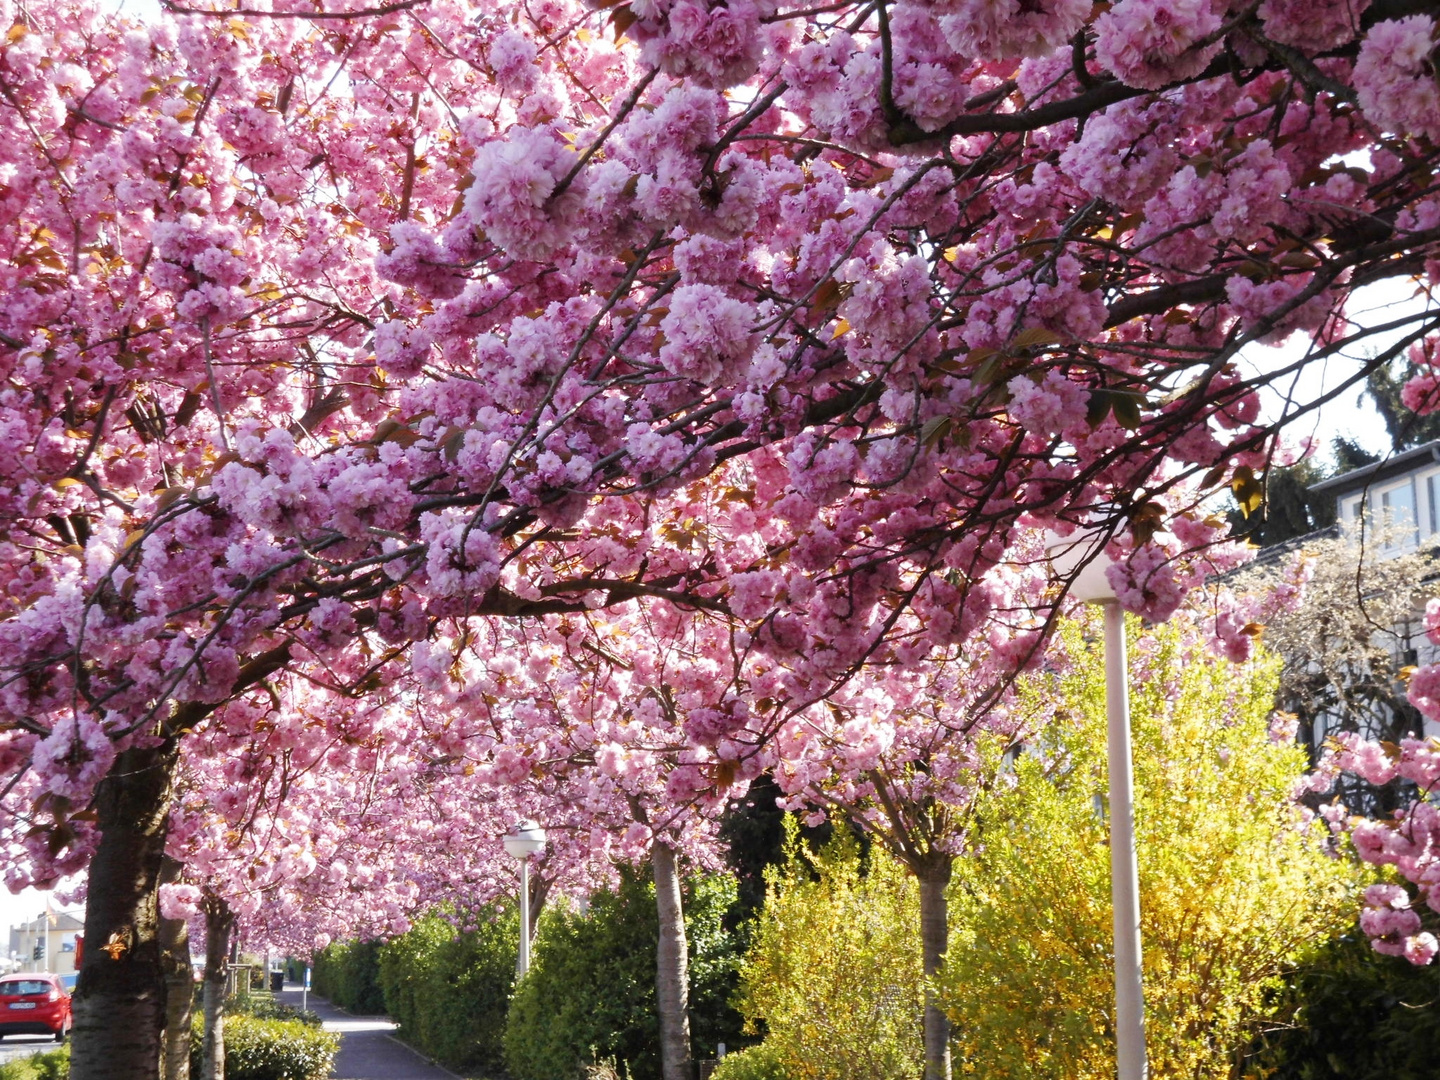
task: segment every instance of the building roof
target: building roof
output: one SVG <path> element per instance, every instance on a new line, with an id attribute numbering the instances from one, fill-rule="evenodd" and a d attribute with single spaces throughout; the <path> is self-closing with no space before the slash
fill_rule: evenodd
<path id="1" fill-rule="evenodd" d="M 42 915 L 47 916 L 46 921 L 49 933 L 82 933 L 84 929 L 83 915 L 79 913 L 57 911 L 52 908 L 48 908 Z M 9 929 L 9 947 L 12 952 L 20 948 L 19 943 L 22 936 L 35 934 L 41 914 Z"/>
<path id="2" fill-rule="evenodd" d="M 1340 526 L 1336 523 L 1296 537 L 1260 548 L 1251 560 L 1233 569 L 1217 576 L 1221 581 L 1233 576 L 1240 576 L 1256 567 L 1275 563 L 1313 543 L 1324 540 L 1338 539 L 1341 534 Z"/>
<path id="3" fill-rule="evenodd" d="M 1440 461 L 1440 440 L 1434 440 L 1412 449 L 1393 455 L 1378 462 L 1337 475 L 1310 486 L 1310 492 L 1340 494 L 1363 489 L 1372 485 L 1407 473 L 1423 465 Z"/>

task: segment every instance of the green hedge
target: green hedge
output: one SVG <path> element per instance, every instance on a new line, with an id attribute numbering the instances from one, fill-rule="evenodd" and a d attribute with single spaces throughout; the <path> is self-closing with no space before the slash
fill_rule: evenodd
<path id="1" fill-rule="evenodd" d="M 296 1021 L 317 1027 L 323 1022 L 316 1012 L 276 1000 L 273 995 L 256 993 L 242 996 L 231 997 L 226 1004 L 227 1015 L 243 1014 L 256 1019 L 267 1020 Z M 197 1001 L 197 1008 L 202 1004 Z"/>
<path id="2" fill-rule="evenodd" d="M 613 1061 L 633 1080 L 657 1080 L 660 1074 L 655 992 L 657 917 L 652 884 L 645 878 L 627 871 L 617 892 L 595 894 L 587 914 L 549 908 L 540 921 L 529 974 L 515 989 L 505 1035 L 505 1063 L 513 1080 L 570 1080 L 588 1062 Z M 735 990 L 739 957 L 735 938 L 723 926 L 723 917 L 735 899 L 735 881 L 730 877 L 697 879 L 687 884 L 685 904 L 690 953 L 690 1007 L 692 1040 L 697 1056 L 712 1056 L 719 1040 L 733 1046 L 742 1042 L 740 1017 L 728 1003 Z"/>
<path id="3" fill-rule="evenodd" d="M 480 913 L 475 930 L 459 931 L 451 920 L 438 911 L 420 918 L 409 932 L 384 945 L 379 954 L 379 978 L 387 1011 L 399 1025 L 401 1036 L 424 1053 L 452 1069 L 497 1068 L 502 1064 L 502 1036 L 514 977 L 518 939 L 518 916 L 512 911 L 501 915 L 488 909 Z"/>
<path id="4" fill-rule="evenodd" d="M 69 1046 L 63 1046 L 53 1050 L 39 1053 L 0 1065 L 0 1080 L 67 1080 L 69 1074 L 70 1056 Z"/>
<path id="5" fill-rule="evenodd" d="M 379 956 L 382 945 L 377 941 L 334 942 L 315 957 L 313 964 L 312 989 L 338 1007 L 354 1013 L 369 1015 L 385 1012 L 385 1001 L 379 982 Z"/>
<path id="6" fill-rule="evenodd" d="M 1252 1061 L 1259 1064 L 1255 1074 L 1278 1080 L 1433 1080 L 1440 1072 L 1435 1059 L 1440 1042 L 1440 965 L 1415 967 L 1403 959 L 1376 954 L 1359 928 L 1322 946 L 1313 958 L 1289 976 L 1281 996 L 1283 1009 L 1293 1010 L 1293 1022 L 1267 1033 L 1252 1049 Z"/>
<path id="7" fill-rule="evenodd" d="M 774 1048 L 765 1044 L 760 1044 L 729 1054 L 719 1062 L 710 1076 L 710 1080 L 791 1080 L 779 1055 Z"/>
<path id="8" fill-rule="evenodd" d="M 262 1020 L 243 1014 L 227 1016 L 225 1024 L 225 1080 L 328 1080 L 340 1045 L 340 1036 L 301 1021 Z M 192 1033 L 191 1076 L 200 1076 L 204 1021 L 197 1015 Z"/>
<path id="9" fill-rule="evenodd" d="M 225 1027 L 226 1049 L 226 1080 L 327 1080 L 330 1076 L 341 1038 L 302 1021 L 263 1020 L 242 1014 L 227 1016 Z M 66 1080 L 69 1074 L 70 1052 L 68 1045 L 0 1065 L 0 1080 Z M 197 1015 L 192 1033 L 191 1076 L 199 1076 L 203 1022 Z"/>

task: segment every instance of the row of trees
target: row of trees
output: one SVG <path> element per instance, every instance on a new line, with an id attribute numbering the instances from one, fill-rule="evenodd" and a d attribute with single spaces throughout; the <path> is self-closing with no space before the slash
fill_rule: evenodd
<path id="1" fill-rule="evenodd" d="M 1437 311 L 1429 300 L 1377 327 L 1348 321 L 1344 305 L 1367 283 L 1440 277 L 1433 14 L 1398 0 L 1251 5 L 1044 1 L 1016 15 L 963 1 L 882 0 L 786 9 L 747 2 L 496 6 L 456 0 L 231 8 L 166 0 L 166 15 L 139 26 L 88 0 L 8 4 L 0 79 L 0 712 L 7 881 L 45 886 L 88 873 L 87 951 L 76 1001 L 74 1077 L 154 1078 L 166 1023 L 164 915 L 204 914 L 216 952 L 238 919 L 272 940 L 315 943 L 338 928 L 400 930 L 417 904 L 497 895 L 508 879 L 495 839 L 519 816 L 544 819 L 556 839 L 546 887 L 583 889 L 614 879 L 614 859 L 650 858 L 660 925 L 658 997 L 667 1080 L 686 1072 L 685 945 L 677 861 L 714 862 L 719 810 L 768 770 L 791 807 L 855 817 L 921 881 L 925 970 L 937 975 L 945 949 L 945 891 L 970 807 L 985 785 L 975 738 L 1023 741 L 1051 718 L 1016 689 L 1023 672 L 1069 662 L 1050 633 L 1066 599 L 1045 565 L 1045 530 L 1085 531 L 1128 610 L 1161 621 L 1207 576 L 1244 558 L 1200 502 L 1225 486 L 1253 510 L 1285 425 L 1322 401 L 1261 417 L 1261 391 L 1384 333 L 1356 381 L 1402 357 L 1415 366 L 1405 405 L 1433 407 Z M 1433 827 L 1422 804 L 1368 848 L 1427 891 L 1433 857 L 1412 833 Z M 1247 374 L 1239 350 L 1296 334 L 1307 349 L 1293 366 Z M 946 1019 L 935 1000 L 926 1008 L 927 1075 L 948 1073 Z M 1392 764 L 1423 791 L 1435 787 L 1434 755 L 1415 741 Z M 1234 650 L 1255 620 L 1229 607 L 1215 626 Z M 1440 715 L 1430 670 L 1411 682 L 1416 707 Z M 185 875 L 162 886 L 168 851 Z"/>
<path id="2" fill-rule="evenodd" d="M 1309 761 L 1273 708 L 1281 663 L 1269 652 L 1237 665 L 1215 658 L 1190 619 L 1161 628 L 1130 627 L 1149 1036 L 1151 1074 L 1171 1078 L 1255 1075 L 1423 1075 L 1435 974 L 1415 984 L 1350 957 L 1357 890 L 1373 878 L 1324 819 L 1294 799 L 1309 778 Z M 1065 630 L 1077 662 L 1059 679 L 1039 677 L 1064 713 L 1017 757 L 1006 758 L 1001 739 L 980 746 L 996 782 L 975 801 L 948 890 L 950 945 L 938 991 L 959 1065 L 969 1074 L 1030 1079 L 1114 1076 L 1114 1044 L 1108 1026 L 1111 968 L 1102 658 L 1076 625 Z M 615 891 L 594 894 L 584 912 L 562 903 L 543 918 L 534 966 L 507 1006 L 514 966 L 514 911 L 461 933 L 451 918 L 433 915 L 387 945 L 333 947 L 318 970 L 341 996 L 378 982 L 404 1034 L 454 1068 L 506 1066 L 516 1080 L 557 1080 L 608 1062 L 632 1077 L 659 1076 L 658 1033 L 652 1009 L 656 908 L 645 881 L 629 874 Z M 802 844 L 793 814 L 769 872 L 766 902 L 740 936 L 748 940 L 739 1003 L 761 1045 L 725 1060 L 725 1080 L 903 1080 L 921 1075 L 926 980 L 917 943 L 920 883 L 872 832 L 838 824 L 827 843 Z M 691 879 L 686 892 L 696 1046 L 741 1045 L 737 1019 L 725 1017 L 737 937 L 719 929 L 732 887 L 724 876 Z M 1371 1032 L 1326 1011 L 1351 992 L 1400 999 L 1378 1010 L 1364 997 Z"/>
<path id="3" fill-rule="evenodd" d="M 1016 684 L 1003 726 L 997 716 L 941 743 L 932 738 L 921 758 L 902 738 L 904 729 L 897 728 L 894 743 L 878 750 L 865 775 L 868 787 L 841 799 L 844 783 L 852 782 L 832 765 L 817 774 L 825 779 L 811 790 L 780 778 L 809 813 L 826 808 L 838 820 L 850 822 L 879 856 L 920 886 L 914 920 L 892 916 L 887 934 L 900 934 L 886 949 L 902 970 L 928 964 L 933 985 L 964 985 L 977 973 L 971 970 L 981 955 L 994 969 L 975 985 L 998 987 L 1002 969 L 1033 989 L 1029 973 L 1037 962 L 1049 963 L 1054 952 L 1010 923 L 1016 917 L 1003 898 L 1047 882 L 1065 894 L 1080 863 L 1079 849 L 1060 844 L 1047 832 L 1078 829 L 1079 816 L 1091 821 L 1090 874 L 1086 879 L 1101 898 L 1092 902 L 1096 939 L 1080 950 L 1095 961 L 1086 969 L 1084 994 L 1096 1001 L 1105 999 L 1103 906 L 1107 856 L 1104 821 L 1095 819 L 1094 801 L 1105 788 L 1094 728 L 1102 714 L 1101 663 L 1076 626 L 1059 639 L 1045 670 L 1033 672 Z M 1151 941 L 1174 966 L 1216 970 L 1217 956 L 1229 956 L 1217 939 L 1249 925 L 1259 937 L 1224 943 L 1259 966 L 1237 974 L 1239 961 L 1221 963 L 1232 992 L 1246 991 L 1227 1008 L 1238 1027 L 1222 1041 L 1228 1048 L 1244 1042 L 1240 1031 L 1251 1032 L 1267 982 L 1295 961 L 1303 946 L 1325 938 L 1343 908 L 1353 918 L 1355 897 L 1342 895 L 1339 886 L 1357 879 L 1327 851 L 1331 831 L 1343 824 L 1345 807 L 1339 802 L 1321 804 L 1319 817 L 1293 799 L 1300 792 L 1328 788 L 1334 770 L 1301 782 L 1306 757 L 1293 745 L 1294 726 L 1285 713 L 1273 717 L 1278 663 L 1253 659 L 1241 669 L 1205 659 L 1205 652 L 1219 647 L 1213 637 L 1214 609 L 1188 609 L 1168 626 L 1139 632 L 1131 681 L 1137 686 L 1136 735 L 1148 739 L 1153 757 L 1141 769 L 1152 799 L 1163 794 L 1177 804 L 1157 815 L 1141 842 L 1156 861 L 1147 868 L 1147 894 L 1156 928 Z M 547 820 L 561 823 L 560 840 L 541 865 L 537 900 L 597 879 L 578 873 L 575 859 L 592 860 L 596 831 L 582 852 L 565 841 L 566 808 L 582 793 L 593 799 L 619 768 L 582 755 L 553 759 L 542 773 L 519 783 L 531 800 L 552 797 Z M 958 921 L 970 935 L 957 955 L 944 938 L 932 937 L 935 919 L 924 921 L 924 866 L 915 868 L 896 839 L 907 820 L 928 829 L 933 849 L 947 853 L 947 879 L 958 873 L 965 898 Z M 1311 565 L 1321 586 L 1292 614 L 1271 606 L 1278 642 L 1286 646 L 1288 621 L 1311 627 L 1330 625 L 1345 608 L 1323 585 L 1327 577 L 1353 581 L 1354 567 L 1338 544 Z M 497 762 L 469 758 L 455 773 L 433 775 L 416 793 L 437 810 L 444 804 L 445 780 L 463 784 L 471 794 Z M 690 951 L 682 921 L 676 939 L 680 958 L 660 958 L 660 973 L 676 988 L 687 1053 L 691 1044 L 686 993 L 692 981 L 683 965 Z M 1155 971 L 1157 1001 L 1189 1002 L 1215 1016 L 1212 990 L 1192 987 L 1174 970 Z M 712 817 L 699 819 L 709 831 L 692 835 L 684 848 L 696 865 L 715 865 L 723 855 Z M 1385 642 L 1356 642 L 1354 629 L 1365 621 L 1353 615 L 1348 629 L 1338 625 L 1325 632 L 1357 652 L 1350 659 L 1389 659 Z M 428 869 L 431 881 L 442 877 L 446 858 L 459 869 L 486 863 L 485 853 L 446 846 L 435 848 Z M 643 767 L 655 767 L 654 748 L 632 745 L 632 755 L 645 759 L 632 770 L 646 779 L 621 789 L 634 810 L 661 781 L 645 777 Z M 531 642 L 526 653 L 538 668 L 567 684 L 577 680 L 574 669 Z M 964 776 L 939 798 L 916 775 L 922 769 L 942 768 Z M 799 942 L 826 940 L 826 923 L 813 912 L 792 929 Z M 847 966 L 844 980 L 867 988 L 858 998 L 861 1008 L 877 976 L 874 965 Z M 834 997 L 829 1009 L 855 996 L 823 978 L 803 992 Z M 1168 939 L 1192 917 L 1203 922 L 1209 936 L 1177 943 Z M 644 845 L 607 849 L 590 874 L 607 867 L 613 875 L 612 850 L 625 850 L 632 861 L 647 856 Z M 1017 771 L 1031 778 L 1018 796 L 1008 762 L 1016 749 L 1029 744 Z M 903 1058 L 915 1051 L 902 1037 L 879 1041 L 856 1034 L 865 1045 L 888 1045 Z M 582 683 L 578 698 L 557 698 L 557 707 L 604 699 Z M 1420 948 L 1429 935 L 1417 925 L 1399 936 L 1385 929 L 1389 942 L 1413 937 Z M 866 931 L 863 922 L 832 928 L 834 942 Z M 1044 796 L 1059 781 L 1064 798 L 1049 818 Z M 652 917 L 658 933 L 666 930 L 663 919 L 681 910 L 661 903 Z M 1002 858 L 1016 836 L 1032 836 L 1035 846 Z M 1065 924 L 1054 915 L 1055 904 L 1036 901 L 1046 926 Z M 769 993 L 763 972 L 752 980 L 755 1001 Z M 940 887 L 941 904 L 948 904 L 956 894 L 952 879 Z M 892 1014 L 903 1031 L 915 1017 L 899 1007 Z M 978 1005 L 962 994 L 972 1029 Z M 958 918 L 939 908 L 942 933 Z M 1161 1024 L 1159 1046 L 1179 1045 Z M 1247 886 L 1241 868 L 1249 868 L 1262 876 Z M 521 1028 L 532 1043 L 544 1024 Z M 1037 947 L 1048 960 L 1020 962 Z M 1044 1008 L 1034 1012 L 1040 1030 L 1048 1025 Z M 1104 1045 L 1088 1043 L 1086 1053 L 1104 1055 Z M 1057 850 L 1067 851 L 1064 867 L 1053 865 Z M 489 837 L 492 870 L 499 846 Z M 939 964 L 948 954 L 961 973 Z M 836 910 L 836 919 L 852 919 L 848 908 Z M 313 915 L 299 922 L 300 929 L 316 925 Z M 983 895 L 992 897 L 978 911 L 971 910 Z M 533 690 L 527 698 L 533 705 L 545 699 Z M 772 993 L 783 994 L 788 983 L 777 981 Z M 1339 875 L 1328 892 L 1319 883 Z M 544 1055 L 542 1038 L 529 1053 Z M 607 641 L 608 648 L 624 649 L 622 641 Z M 929 1007 L 945 1015 L 937 997 Z M 1268 743 L 1260 729 L 1273 725 Z M 556 684 L 547 683 L 547 693 L 558 694 Z M 423 980 L 423 964 L 411 976 Z M 852 682 L 854 689 L 865 685 L 863 677 Z"/>

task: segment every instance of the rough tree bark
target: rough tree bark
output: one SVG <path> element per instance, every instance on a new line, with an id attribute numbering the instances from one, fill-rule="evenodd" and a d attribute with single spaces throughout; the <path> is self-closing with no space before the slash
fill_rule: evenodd
<path id="1" fill-rule="evenodd" d="M 93 805 L 100 839 L 90 866 L 82 967 L 75 996 L 71 1080 L 157 1080 L 166 1012 L 166 984 L 161 952 L 157 889 L 163 858 L 177 741 L 172 739 L 152 747 L 125 749 L 97 790 Z"/>
<path id="2" fill-rule="evenodd" d="M 92 801 L 99 840 L 89 866 L 84 958 L 75 996 L 70 1080 L 159 1080 L 166 1009 L 166 985 L 159 938 L 158 885 L 165 858 L 165 841 L 180 739 L 218 706 L 213 703 L 186 702 L 176 708 L 163 728 L 163 739 L 152 747 L 132 747 L 119 754 Z M 232 691 L 236 694 L 273 674 L 289 661 L 288 643 L 260 655 L 244 665 Z"/>
<path id="3" fill-rule="evenodd" d="M 189 948 L 188 923 L 183 919 L 168 919 L 161 916 L 159 933 L 166 990 L 165 1024 L 161 1066 L 161 1080 L 189 1080 L 192 1019 L 194 994 L 193 977 Z M 167 856 L 161 878 L 163 884 L 178 880 L 182 863 Z"/>
<path id="4" fill-rule="evenodd" d="M 662 1080 L 691 1080 L 692 1072 L 688 1010 L 688 945 L 684 924 L 680 882 L 675 851 L 658 841 L 652 848 L 652 864 L 659 924 L 656 985 L 660 1031 Z"/>
<path id="5" fill-rule="evenodd" d="M 224 1080 L 225 1070 L 224 1026 L 230 951 L 235 917 L 228 904 L 219 897 L 207 896 L 204 903 L 206 919 L 206 951 L 202 1003 L 204 1022 L 200 1080 Z"/>
<path id="6" fill-rule="evenodd" d="M 933 979 L 942 969 L 948 946 L 948 906 L 946 890 L 951 878 L 953 857 L 945 853 L 933 852 L 916 869 L 919 885 L 919 891 L 923 970 L 927 980 Z M 950 1025 L 931 987 L 927 986 L 924 1012 L 925 1080 L 951 1080 Z"/>
<path id="7" fill-rule="evenodd" d="M 533 941 L 540 914 L 547 900 L 552 882 L 533 869 L 530 880 L 530 917 L 528 930 Z"/>

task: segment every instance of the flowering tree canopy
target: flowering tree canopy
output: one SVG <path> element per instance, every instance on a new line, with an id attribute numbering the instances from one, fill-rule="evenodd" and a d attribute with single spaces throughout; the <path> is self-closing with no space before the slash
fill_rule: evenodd
<path id="1" fill-rule="evenodd" d="M 1352 772 L 1374 786 L 1398 780 L 1414 786 L 1415 799 L 1386 818 L 1356 819 L 1351 823 L 1354 844 L 1362 858 L 1377 865 L 1394 867 L 1399 880 L 1413 884 L 1413 893 L 1395 883 L 1376 884 L 1367 890 L 1361 924 L 1377 951 L 1406 958 L 1416 964 L 1429 964 L 1440 950 L 1434 930 L 1440 930 L 1440 808 L 1440 738 L 1405 737 L 1397 741 L 1364 741 L 1352 733 L 1341 733 L 1335 764 Z M 1410 678 L 1408 700 L 1427 718 L 1440 720 L 1440 665 L 1432 664 L 1416 671 Z M 1440 645 L 1440 599 L 1430 599 L 1425 611 L 1425 628 L 1430 641 Z"/>
<path id="2" fill-rule="evenodd" d="M 1129 609 L 1163 618 L 1196 576 L 1175 560 L 1224 536 L 1195 500 L 1222 484 L 1253 506 L 1281 424 L 1318 404 L 1293 401 L 1279 420 L 1261 418 L 1261 391 L 1375 333 L 1345 316 L 1354 289 L 1389 278 L 1440 281 L 1434 12 L 1405 2 L 892 0 L 785 8 L 768 0 L 549 0 L 517 6 L 429 0 L 165 4 L 165 16 L 138 26 L 81 0 L 7 3 L 0 68 L 0 377 L 0 746 L 13 881 L 47 882 L 86 863 L 113 882 L 86 930 L 145 959 L 172 775 L 184 735 L 202 725 L 240 723 L 271 678 L 301 673 L 352 699 L 398 678 L 412 642 L 464 631 L 469 617 L 574 613 L 649 596 L 744 623 L 758 648 L 807 657 L 805 696 L 773 703 L 776 725 L 872 660 L 908 662 L 967 643 L 995 602 L 993 578 L 1027 525 L 1095 528 L 1121 560 L 1111 578 Z M 1417 367 L 1405 401 L 1423 409 L 1437 396 L 1435 304 L 1392 318 L 1367 369 L 1407 354 Z M 129 1076 L 124 1047 L 92 1041 L 92 1003 L 121 989 L 89 953 L 77 1009 L 76 1076 Z M 1309 346 L 1289 368 L 1256 374 L 1236 363 L 1242 348 L 1298 334 Z"/>

